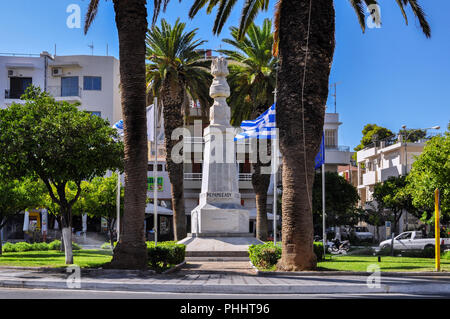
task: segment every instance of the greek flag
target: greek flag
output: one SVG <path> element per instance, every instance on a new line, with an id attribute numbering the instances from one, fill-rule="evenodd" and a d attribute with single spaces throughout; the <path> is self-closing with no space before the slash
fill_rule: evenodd
<path id="1" fill-rule="evenodd" d="M 113 129 L 114 127 L 118 132 L 120 137 L 121 135 L 121 138 L 124 134 L 123 124 L 123 120 L 122 119 L 120 120 L 113 125 Z"/>
<path id="2" fill-rule="evenodd" d="M 235 136 L 234 141 L 250 138 L 268 139 L 272 139 L 276 138 L 276 115 L 275 102 L 270 108 L 253 121 L 243 121 L 240 126 L 243 131 Z"/>
<path id="3" fill-rule="evenodd" d="M 152 104 L 148 106 L 147 106 L 146 110 L 147 126 L 147 136 L 149 141 L 153 141 L 155 140 L 154 133 L 154 115 L 153 104 Z M 164 129 L 163 131 L 164 123 L 163 116 L 162 112 L 161 112 L 159 120 L 160 131 L 157 137 L 158 143 L 162 143 L 160 142 L 164 140 Z M 124 134 L 123 119 L 121 119 L 112 126 L 114 128 L 118 131 L 120 137 L 123 137 Z"/>

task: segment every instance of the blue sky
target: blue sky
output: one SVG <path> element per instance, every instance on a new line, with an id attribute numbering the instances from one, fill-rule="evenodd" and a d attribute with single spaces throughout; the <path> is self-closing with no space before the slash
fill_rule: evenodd
<path id="1" fill-rule="evenodd" d="M 353 11 L 347 0 L 335 0 L 336 14 L 336 47 L 330 82 L 341 82 L 337 87 L 337 111 L 343 124 L 340 129 L 339 144 L 354 147 L 359 143 L 363 126 L 368 123 L 375 123 L 396 132 L 404 124 L 412 128 L 422 128 L 438 125 L 444 131 L 450 119 L 450 22 L 448 16 L 450 0 L 420 0 L 429 18 L 432 29 L 432 39 L 426 39 L 409 10 L 409 26 L 405 25 L 402 15 L 393 0 L 380 0 L 381 8 L 382 27 L 378 29 L 367 29 L 366 34 L 362 33 Z M 112 1 L 101 0 L 98 15 L 86 37 L 81 29 L 70 29 L 65 25 L 69 13 L 65 13 L 68 5 L 77 3 L 81 8 L 82 24 L 89 0 L 16 0 L 14 1 L 0 1 L 0 53 L 39 53 L 46 50 L 53 54 L 55 43 L 57 55 L 80 54 L 92 54 L 88 44 L 94 43 L 94 55 L 105 55 L 108 44 L 109 55 L 118 56 L 118 41 Z M 214 16 L 205 14 L 203 9 L 193 21 L 188 19 L 187 14 L 191 1 L 184 0 L 180 2 L 172 1 L 162 17 L 173 23 L 178 17 L 187 24 L 187 30 L 198 28 L 198 36 L 209 41 L 204 47 L 215 49 L 220 47 L 222 39 L 228 37 L 228 27 L 238 24 L 240 11 L 243 0 L 239 0 L 221 34 L 217 37 L 212 34 Z M 266 17 L 272 18 L 274 0 L 269 11 L 261 13 L 257 18 L 258 23 Z M 328 102 L 330 112 L 334 112 L 334 98 L 330 95 Z M 151 19 L 154 1 L 148 1 L 148 14 Z"/>

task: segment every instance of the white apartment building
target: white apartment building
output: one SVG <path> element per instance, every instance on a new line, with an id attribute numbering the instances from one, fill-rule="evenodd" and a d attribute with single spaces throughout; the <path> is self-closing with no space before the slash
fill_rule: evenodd
<path id="1" fill-rule="evenodd" d="M 411 169 L 411 167 L 415 160 L 415 157 L 421 155 L 427 139 L 423 139 L 416 142 L 403 142 L 403 136 L 400 135 L 379 141 L 373 143 L 364 149 L 357 152 L 358 176 L 358 193 L 360 197 L 360 206 L 365 207 L 371 202 L 376 208 L 376 203 L 373 198 L 374 187 L 376 183 L 384 182 L 390 177 L 396 177 L 407 174 Z M 402 231 L 407 228 L 411 228 L 417 219 L 405 211 L 399 222 L 399 230 Z M 380 240 L 386 239 L 386 233 L 383 226 L 383 231 L 380 227 Z M 367 225 L 372 233 L 377 233 L 373 226 Z"/>
<path id="2" fill-rule="evenodd" d="M 12 55 L 8 56 L 0 56 L 0 100 L 0 107 L 6 107 L 14 103 L 24 103 L 19 98 L 30 84 L 37 86 L 53 95 L 57 101 L 66 101 L 72 103 L 79 102 L 81 110 L 85 110 L 109 120 L 112 125 L 121 118 L 121 107 L 119 86 L 120 80 L 119 61 L 111 56 L 74 55 L 66 56 L 51 56 L 48 52 L 43 52 L 39 55 L 27 56 Z"/>
<path id="3" fill-rule="evenodd" d="M 339 145 L 339 126 L 343 124 L 339 120 L 339 113 L 326 113 L 324 121 L 324 127 L 325 157 L 325 170 L 332 172 L 338 172 L 338 166 L 343 165 L 349 165 L 353 152 L 351 152 L 349 146 L 345 146 Z"/>

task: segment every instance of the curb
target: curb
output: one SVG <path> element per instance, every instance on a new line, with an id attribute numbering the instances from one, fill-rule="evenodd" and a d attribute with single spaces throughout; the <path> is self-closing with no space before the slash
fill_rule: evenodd
<path id="1" fill-rule="evenodd" d="M 296 272 L 276 271 L 261 271 L 250 261 L 249 263 L 255 271 L 258 276 L 282 277 L 291 276 L 305 277 L 324 276 L 368 276 L 373 275 L 373 272 L 367 272 L 345 271 L 300 271 Z M 380 271 L 381 277 L 446 277 L 450 278 L 450 272 L 388 272 Z"/>
<path id="2" fill-rule="evenodd" d="M 92 268 L 81 268 L 81 274 L 96 274 L 94 273 L 102 274 L 119 274 L 136 275 L 143 276 L 154 275 L 157 273 L 153 270 L 130 270 L 114 269 Z M 67 273 L 67 268 L 73 266 L 77 265 L 69 265 L 65 267 L 32 267 L 10 266 L 0 266 L 0 270 L 8 270 L 6 269 L 15 270 L 21 270 L 34 271 L 46 273 Z"/>
<path id="3" fill-rule="evenodd" d="M 314 284 L 304 285 L 290 285 L 270 284 L 262 285 L 248 284 L 244 285 L 240 284 L 234 285 L 206 284 L 174 284 L 124 283 L 111 281 L 107 282 L 82 282 L 79 288 L 69 288 L 65 280 L 42 281 L 36 280 L 5 280 L 0 282 L 0 287 L 13 288 L 58 289 L 74 289 L 112 291 L 125 291 L 179 293 L 240 294 L 334 294 L 344 293 L 347 294 L 410 293 L 428 295 L 444 294 L 450 296 L 450 285 L 438 284 L 431 283 L 424 285 L 413 284 L 391 285 L 381 284 L 377 287 L 371 288 L 365 283 L 360 283 L 351 285 L 347 284 L 321 285 Z"/>

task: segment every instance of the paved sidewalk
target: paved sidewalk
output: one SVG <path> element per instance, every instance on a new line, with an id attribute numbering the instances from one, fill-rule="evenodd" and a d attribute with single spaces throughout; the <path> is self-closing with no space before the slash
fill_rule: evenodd
<path id="1" fill-rule="evenodd" d="M 450 276 L 391 276 L 387 277 L 381 274 L 380 287 L 370 288 L 367 283 L 368 275 L 351 275 L 329 276 L 308 274 L 304 276 L 300 275 L 283 274 L 258 276 L 248 262 L 190 262 L 178 271 L 170 274 L 153 274 L 149 272 L 115 271 L 103 270 L 82 272 L 80 289 L 114 291 L 137 291 L 178 293 L 241 294 L 303 294 L 358 293 L 404 293 L 444 295 L 450 296 Z M 67 279 L 71 273 L 55 272 L 45 272 L 33 270 L 7 269 L 2 268 L 0 272 L 0 287 L 68 289 Z"/>

